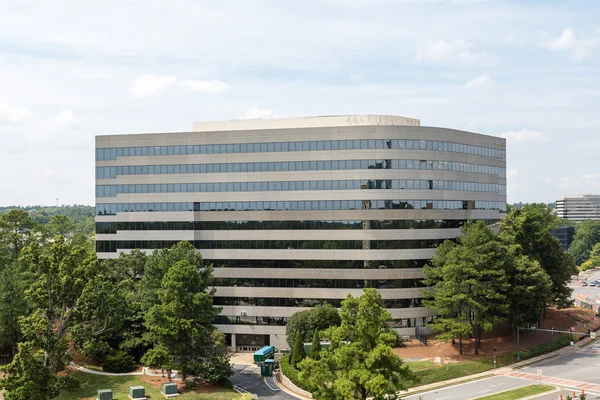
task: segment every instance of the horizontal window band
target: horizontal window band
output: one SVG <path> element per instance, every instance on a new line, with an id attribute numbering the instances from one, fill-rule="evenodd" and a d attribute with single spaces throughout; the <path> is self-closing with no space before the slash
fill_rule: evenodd
<path id="1" fill-rule="evenodd" d="M 238 230 L 331 230 L 344 229 L 357 230 L 372 229 L 376 230 L 383 229 L 432 229 L 461 228 L 468 220 L 369 220 L 365 221 L 357 220 L 348 220 L 346 221 L 174 221 L 152 222 L 96 222 L 96 234 L 115 234 L 119 231 L 182 231 L 195 230 L 199 231 Z M 483 220 L 489 225 L 499 222 L 499 220 Z"/>
<path id="2" fill-rule="evenodd" d="M 368 200 L 333 200 L 303 201 L 263 201 L 241 202 L 180 202 L 144 203 L 96 203 L 96 215 L 117 215 L 117 213 L 140 212 L 171 212 L 194 211 L 202 212 L 215 211 L 299 211 L 322 210 L 426 210 L 495 210 L 506 212 L 506 202 L 463 200 Z"/>
<path id="3" fill-rule="evenodd" d="M 302 250 L 376 250 L 399 249 L 423 249 L 436 248 L 447 239 L 423 239 L 421 240 L 371 240 L 367 241 L 357 240 L 341 240 L 319 241 L 295 240 L 224 240 L 205 241 L 195 240 L 189 242 L 197 249 L 278 249 L 289 250 L 293 249 Z M 148 249 L 148 250 L 169 248 L 180 242 L 169 240 L 96 240 L 96 252 L 116 252 L 120 250 L 137 249 Z"/>
<path id="4" fill-rule="evenodd" d="M 246 192 L 296 191 L 319 190 L 362 190 L 369 189 L 374 190 L 389 189 L 412 190 L 443 190 L 496 193 L 500 195 L 506 195 L 506 185 L 487 183 L 460 181 L 387 179 L 379 180 L 330 180 L 308 181 L 275 181 L 253 182 L 225 182 L 203 183 L 128 184 L 118 185 L 96 185 L 96 197 L 116 197 L 120 194 L 182 193 Z"/>
<path id="5" fill-rule="evenodd" d="M 120 157 L 157 156 L 207 154 L 223 154 L 310 151 L 353 150 L 363 149 L 400 150 L 422 150 L 456 152 L 490 157 L 502 160 L 506 160 L 506 150 L 444 141 L 405 139 L 356 139 L 350 140 L 305 141 L 250 143 L 193 145 L 122 147 L 114 148 L 96 148 L 96 161 L 115 160 Z"/>
<path id="6" fill-rule="evenodd" d="M 502 167 L 478 164 L 439 160 L 407 159 L 360 159 L 356 160 L 293 161 L 259 162 L 237 163 L 186 164 L 148 165 L 122 166 L 96 166 L 96 179 L 115 179 L 119 176 L 153 175 L 189 174 L 272 172 L 319 171 L 370 170 L 424 170 L 447 171 L 477 173 L 495 175 L 506 178 L 506 168 Z"/>

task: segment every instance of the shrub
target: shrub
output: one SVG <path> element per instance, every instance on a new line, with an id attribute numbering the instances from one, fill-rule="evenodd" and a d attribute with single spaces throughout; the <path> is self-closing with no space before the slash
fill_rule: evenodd
<path id="1" fill-rule="evenodd" d="M 519 352 L 521 360 L 525 360 L 531 358 L 550 352 L 560 349 L 564 347 L 568 346 L 573 339 L 571 335 L 563 336 L 554 342 L 547 344 L 539 345 L 529 349 L 525 350 Z"/>
<path id="2" fill-rule="evenodd" d="M 103 360 L 102 365 L 104 372 L 111 372 L 120 373 L 132 371 L 136 365 L 134 357 L 127 353 L 121 350 L 120 350 L 112 355 L 106 355 Z"/>
<path id="3" fill-rule="evenodd" d="M 297 386 L 305 390 L 309 391 L 304 383 L 299 376 L 300 371 L 294 368 L 289 362 L 288 357 L 282 357 L 280 360 L 280 364 L 281 372 L 293 383 Z"/>

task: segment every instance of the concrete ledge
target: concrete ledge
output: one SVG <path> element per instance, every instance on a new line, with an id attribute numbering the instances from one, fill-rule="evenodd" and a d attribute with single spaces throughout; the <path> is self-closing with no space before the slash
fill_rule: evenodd
<path id="1" fill-rule="evenodd" d="M 283 374 L 281 370 L 275 374 L 276 382 L 280 384 L 284 390 L 286 389 L 293 394 L 297 396 L 302 396 L 298 398 L 305 399 L 314 399 L 311 393 L 298 387 L 288 378 Z"/>

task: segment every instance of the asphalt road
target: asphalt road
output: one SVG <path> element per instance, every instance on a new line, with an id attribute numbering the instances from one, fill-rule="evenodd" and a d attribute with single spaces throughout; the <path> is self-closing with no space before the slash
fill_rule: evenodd
<path id="1" fill-rule="evenodd" d="M 542 376 L 595 384 L 600 384 L 600 339 L 593 344 L 575 353 L 545 361 L 517 370 L 519 372 L 537 375 L 538 370 L 542 370 Z M 421 399 L 426 400 L 466 400 L 537 383 L 535 379 L 531 380 L 506 376 L 497 376 L 488 378 L 407 397 L 404 399 L 415 400 Z M 566 399 L 566 394 L 570 394 L 573 389 L 567 381 L 561 385 L 564 390 L 561 392 Z M 593 391 L 588 391 L 588 399 L 600 399 L 600 394 Z M 540 397 L 540 399 L 558 399 L 558 392 Z"/>
<path id="2" fill-rule="evenodd" d="M 581 286 L 581 282 L 583 281 L 583 277 L 579 275 L 578 279 L 580 280 L 574 283 L 569 285 L 573 290 L 573 295 L 571 296 L 575 299 L 578 294 L 584 294 L 600 298 L 600 287 Z M 587 282 L 590 283 L 596 280 L 600 280 L 600 271 L 594 271 L 590 276 L 586 278 Z"/>
<path id="3" fill-rule="evenodd" d="M 542 375 L 547 376 L 596 384 L 600 384 L 600 341 L 596 341 L 593 345 L 587 347 L 575 353 L 546 361 L 518 370 L 521 372 L 536 374 L 538 369 L 542 370 Z"/>
<path id="4" fill-rule="evenodd" d="M 532 382 L 522 379 L 504 376 L 496 376 L 450 387 L 414 395 L 409 397 L 405 397 L 406 400 L 468 400 L 489 395 L 495 393 L 533 384 Z"/>
<path id="5" fill-rule="evenodd" d="M 240 365 L 236 364 L 234 367 L 234 375 L 229 379 L 233 384 L 238 386 L 253 394 L 256 394 L 261 400 L 265 399 L 272 400 L 298 400 L 294 397 L 281 390 L 274 391 L 271 387 L 275 387 L 272 382 L 270 386 L 266 384 L 263 378 L 260 374 L 260 370 L 256 366 Z"/>

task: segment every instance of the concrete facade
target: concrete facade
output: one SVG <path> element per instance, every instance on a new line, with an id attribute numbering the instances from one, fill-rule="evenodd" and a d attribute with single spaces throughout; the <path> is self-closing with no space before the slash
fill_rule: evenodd
<path id="1" fill-rule="evenodd" d="M 600 195 L 592 194 L 586 195 L 568 195 L 558 198 L 556 202 L 556 210 L 558 217 L 578 222 L 589 219 L 596 220 L 600 220 Z"/>
<path id="2" fill-rule="evenodd" d="M 393 327 L 402 334 L 414 334 L 414 328 L 425 325 L 435 314 L 421 305 L 423 266 L 443 240 L 456 238 L 464 221 L 474 219 L 496 223 L 506 211 L 506 164 L 505 139 L 451 129 L 423 127 L 417 119 L 394 116 L 356 115 L 291 119 L 194 123 L 193 132 L 96 136 L 97 250 L 99 258 L 113 258 L 136 247 L 147 251 L 187 239 L 215 266 L 216 303 L 224 308 L 216 326 L 227 334 L 232 348 L 251 350 L 265 341 L 282 349 L 287 348 L 284 322 L 294 313 L 324 300 L 338 306 L 348 293 L 359 296 L 365 286 L 378 288 L 394 319 Z M 304 181 L 306 190 L 288 190 L 288 182 Z"/>

